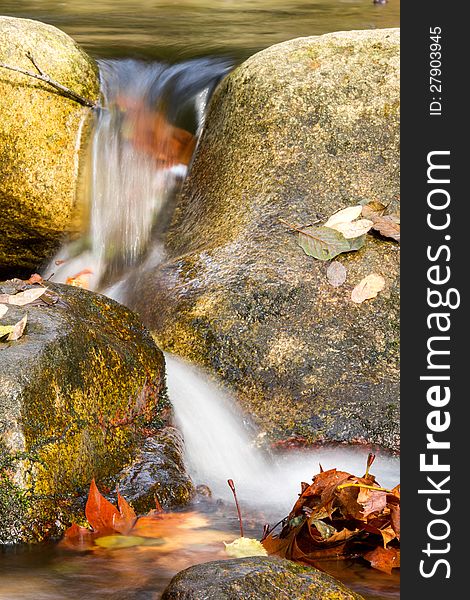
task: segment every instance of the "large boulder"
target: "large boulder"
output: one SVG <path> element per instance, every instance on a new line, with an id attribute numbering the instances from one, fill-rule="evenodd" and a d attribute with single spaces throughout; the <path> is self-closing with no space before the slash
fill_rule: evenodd
<path id="1" fill-rule="evenodd" d="M 299 600 L 307 598 L 311 600 L 359 600 L 363 598 L 347 588 L 332 577 L 316 569 L 273 557 L 254 557 L 250 558 L 235 559 L 205 563 L 193 566 L 177 574 L 172 580 L 162 596 L 162 600 L 283 600 Z"/>
<path id="2" fill-rule="evenodd" d="M 83 516 L 81 500 L 93 478 L 110 485 L 121 469 L 133 459 L 145 436 L 153 435 L 162 424 L 162 412 L 167 406 L 163 356 L 135 314 L 103 296 L 74 287 L 48 283 L 48 290 L 35 303 L 20 307 L 9 305 L 0 325 L 14 324 L 27 314 L 25 335 L 17 341 L 0 341 L 0 543 L 43 539 L 60 531 L 76 511 Z M 0 293 L 13 293 L 18 286 L 18 281 L 0 284 Z M 153 498 L 147 509 L 154 506 Z"/>
<path id="3" fill-rule="evenodd" d="M 85 141 L 84 132 L 92 110 L 61 94 L 48 84 L 23 74 L 0 67 L 0 224 L 2 231 L 0 242 L 0 277 L 10 273 L 31 273 L 56 250 L 65 232 L 77 231 L 82 218 L 83 208 L 77 200 L 77 175 L 83 156 L 81 148 Z M 89 100 L 96 101 L 99 94 L 99 83 L 97 65 L 68 35 L 52 26 L 34 20 L 0 17 L 0 63 L 37 73 L 36 68 L 27 56 L 28 52 L 43 72 L 56 81 Z"/>
<path id="4" fill-rule="evenodd" d="M 208 368 L 235 389 L 242 404 L 274 441 L 371 443 L 397 450 L 399 442 L 399 283 L 399 250 L 398 243 L 369 234 L 363 249 L 337 257 L 347 270 L 347 282 L 341 287 L 332 287 L 325 274 L 328 264 L 305 255 L 280 219 L 295 224 L 307 224 L 327 218 L 337 210 L 369 200 L 379 200 L 396 212 L 399 201 L 399 30 L 344 32 L 287 41 L 252 56 L 223 81 L 212 98 L 204 132 L 166 241 L 167 261 L 135 278 L 128 300 L 152 330 L 160 347 Z M 386 288 L 375 298 L 358 305 L 351 301 L 351 290 L 366 274 L 377 273 L 385 277 Z"/>

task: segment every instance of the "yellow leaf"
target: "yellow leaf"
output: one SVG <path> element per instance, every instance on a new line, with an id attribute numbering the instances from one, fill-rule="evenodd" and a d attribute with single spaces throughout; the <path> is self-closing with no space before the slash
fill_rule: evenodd
<path id="1" fill-rule="evenodd" d="M 232 543 L 228 544 L 224 542 L 225 548 L 228 555 L 236 558 L 240 558 L 254 556 L 267 556 L 267 551 L 259 541 L 255 539 L 243 537 L 241 537 L 234 540 Z"/>
<path id="2" fill-rule="evenodd" d="M 384 289 L 385 285 L 385 281 L 383 277 L 377 274 L 370 274 L 361 280 L 361 282 L 352 290 L 351 297 L 352 301 L 356 303 L 361 303 L 368 299 L 376 297 L 378 293 Z"/>

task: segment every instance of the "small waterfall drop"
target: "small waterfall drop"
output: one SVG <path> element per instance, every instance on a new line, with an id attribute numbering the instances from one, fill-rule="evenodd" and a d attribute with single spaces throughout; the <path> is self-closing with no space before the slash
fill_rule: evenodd
<path id="1" fill-rule="evenodd" d="M 87 166 L 84 175 L 86 181 L 80 201 L 89 206 L 89 230 L 78 240 L 64 247 L 51 263 L 46 273 L 53 281 L 64 282 L 80 273 L 86 278 L 85 288 L 102 291 L 119 282 L 152 251 L 154 233 L 160 217 L 181 186 L 194 150 L 204 118 L 207 101 L 216 84 L 231 66 L 226 60 L 206 58 L 172 65 L 128 59 L 99 61 L 103 107 L 97 110 Z"/>
<path id="2" fill-rule="evenodd" d="M 238 410 L 235 399 L 204 372 L 176 357 L 166 354 L 167 382 L 170 399 L 174 408 L 176 423 L 183 433 L 185 443 L 188 469 L 195 482 L 207 484 L 217 497 L 230 499 L 231 494 L 226 481 L 233 478 L 237 488 L 237 494 L 246 506 L 263 508 L 277 517 L 288 513 L 298 495 L 301 481 L 311 482 L 313 475 L 319 471 L 319 463 L 326 469 L 335 468 L 359 475 L 364 473 L 368 451 L 359 447 L 349 448 L 343 447 L 325 448 L 271 455 L 253 444 L 253 433 L 247 424 L 242 412 Z M 384 453 L 377 456 L 372 471 L 382 486 L 393 487 L 399 483 L 399 460 Z"/>

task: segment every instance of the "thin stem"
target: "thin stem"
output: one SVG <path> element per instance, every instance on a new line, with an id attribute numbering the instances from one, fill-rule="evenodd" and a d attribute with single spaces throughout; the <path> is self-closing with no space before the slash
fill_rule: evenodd
<path id="1" fill-rule="evenodd" d="M 340 490 L 350 487 L 355 487 L 373 490 L 376 491 L 383 491 L 388 493 L 392 493 L 391 490 L 381 487 L 377 487 L 369 485 L 352 483 L 348 484 L 343 484 L 338 486 L 337 489 Z"/>
<path id="2" fill-rule="evenodd" d="M 238 501 L 235 487 L 234 483 L 232 479 L 229 479 L 227 482 L 233 494 L 237 510 L 241 537 L 244 537 L 243 524 L 240 508 Z"/>
<path id="3" fill-rule="evenodd" d="M 52 79 L 51 77 L 44 73 L 40 67 L 37 64 L 31 54 L 27 53 L 26 56 L 32 63 L 39 73 L 36 73 L 28 70 L 13 66 L 0 62 L 0 67 L 28 76 L 48 84 L 65 96 L 75 101 L 84 106 L 95 108 L 99 105 L 98 104 L 78 94 L 69 88 Z"/>

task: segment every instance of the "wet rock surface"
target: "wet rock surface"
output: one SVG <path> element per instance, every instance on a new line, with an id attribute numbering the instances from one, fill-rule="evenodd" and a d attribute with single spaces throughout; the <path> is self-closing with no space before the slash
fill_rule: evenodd
<path id="1" fill-rule="evenodd" d="M 249 558 L 210 562 L 194 566 L 179 573 L 174 577 L 163 594 L 162 600 L 234 600 L 239 599 L 248 600 L 361 600 L 361 596 L 353 592 L 332 577 L 320 571 L 285 560 L 274 558 L 253 557 Z"/>
<path id="2" fill-rule="evenodd" d="M 155 498 L 165 510 L 187 504 L 193 498 L 195 491 L 193 484 L 184 467 L 183 458 L 184 447 L 181 433 L 173 427 L 165 427 L 153 436 L 146 439 L 133 462 L 120 473 L 118 480 L 119 493 L 130 503 L 138 514 L 143 514 L 155 508 Z"/>
<path id="3" fill-rule="evenodd" d="M 162 426 L 161 411 L 167 405 L 163 356 L 136 314 L 106 297 L 70 286 L 47 283 L 48 292 L 36 302 L 22 307 L 10 306 L 2 319 L 2 325 L 14 324 L 27 313 L 28 321 L 23 337 L 17 341 L 0 343 L 0 508 L 0 542 L 33 541 L 57 535 L 73 516 L 75 509 L 80 517 L 83 513 L 83 501 L 92 477 L 100 481 L 112 479 L 132 459 L 146 436 Z M 0 283 L 0 294 L 11 292 L 11 284 Z"/>
<path id="4" fill-rule="evenodd" d="M 296 439 L 306 444 L 327 442 L 370 443 L 397 450 L 399 446 L 399 244 L 369 233 L 362 249 L 336 257 L 348 270 L 345 284 L 333 288 L 326 275 L 328 264 L 305 255 L 293 234 L 279 219 L 301 226 L 326 219 L 339 209 L 377 199 L 396 212 L 399 206 L 399 30 L 343 32 L 293 40 L 264 50 L 250 58 L 224 80 L 212 98 L 204 130 L 166 241 L 167 261 L 135 277 L 127 302 L 141 314 L 160 347 L 210 369 L 235 391 L 241 403 L 273 441 Z M 385 289 L 375 298 L 358 305 L 351 301 L 351 290 L 371 272 L 385 278 Z"/>
<path id="5" fill-rule="evenodd" d="M 93 111 L 64 96 L 47 84 L 24 74 L 0 68 L 0 220 L 2 231 L 0 242 L 0 278 L 15 273 L 29 275 L 58 247 L 65 233 L 77 231 L 84 208 L 77 200 L 77 175 L 83 156 L 81 145 L 85 142 L 88 123 Z M 99 83 L 97 65 L 68 35 L 52 26 L 37 21 L 0 16 L 0 62 L 36 73 L 37 69 L 26 55 L 30 53 L 36 63 L 46 75 L 84 97 L 96 102 L 99 92 Z"/>

